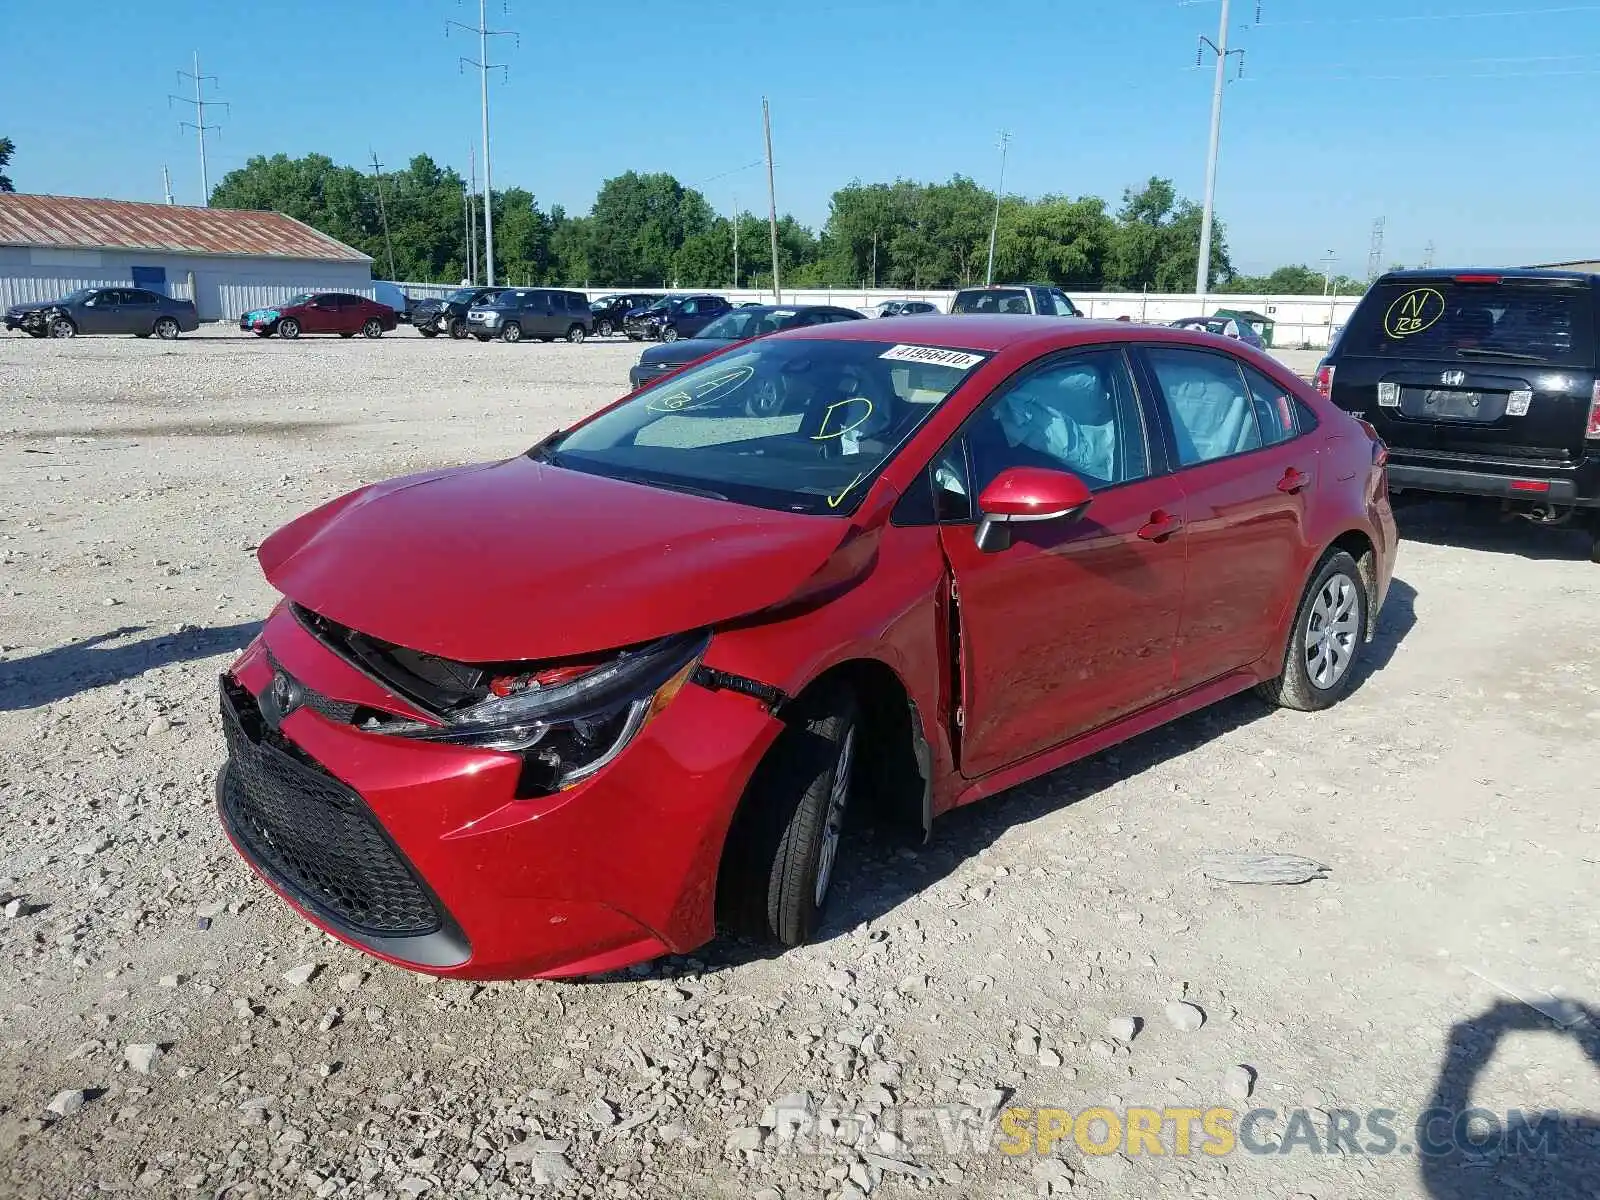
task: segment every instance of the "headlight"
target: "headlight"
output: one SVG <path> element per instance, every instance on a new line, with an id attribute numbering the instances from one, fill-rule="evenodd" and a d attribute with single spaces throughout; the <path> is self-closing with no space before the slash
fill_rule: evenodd
<path id="1" fill-rule="evenodd" d="M 396 731 L 418 739 L 523 753 L 527 767 L 525 785 L 542 794 L 570 786 L 592 775 L 616 758 L 639 731 L 676 696 L 695 670 L 710 640 L 704 632 L 670 637 L 621 654 L 597 666 L 530 667 L 525 673 L 496 675 L 489 682 L 490 696 L 445 716 L 443 726 L 412 726 Z"/>

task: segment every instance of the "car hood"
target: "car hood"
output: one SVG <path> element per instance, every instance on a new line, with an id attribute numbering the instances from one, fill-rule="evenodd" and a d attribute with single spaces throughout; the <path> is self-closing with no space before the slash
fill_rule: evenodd
<path id="1" fill-rule="evenodd" d="M 639 362 L 641 366 L 653 366 L 686 363 L 734 345 L 737 339 L 685 339 L 650 347 L 642 352 Z"/>
<path id="2" fill-rule="evenodd" d="M 767 510 L 657 489 L 550 466 L 525 457 L 402 478 L 352 492 L 292 522 L 265 539 L 258 556 L 268 581 L 291 600 L 334 621 L 388 642 L 462 662 L 554 659 L 625 646 L 742 616 L 792 600 L 818 577 L 842 544 L 861 545 L 859 522 Z"/>
<path id="3" fill-rule="evenodd" d="M 627 311 L 625 319 L 630 320 L 641 319 L 647 317 L 655 318 L 665 315 L 667 310 L 657 310 L 647 307 L 634 308 Z"/>

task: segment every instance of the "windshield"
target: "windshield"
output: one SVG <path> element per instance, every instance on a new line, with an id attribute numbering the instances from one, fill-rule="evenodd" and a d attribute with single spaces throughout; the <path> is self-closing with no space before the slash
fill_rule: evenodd
<path id="1" fill-rule="evenodd" d="M 67 294 L 61 298 L 61 303 L 73 303 L 80 302 L 85 299 L 94 294 L 96 289 L 77 289 Z"/>
<path id="2" fill-rule="evenodd" d="M 1340 345 L 1342 352 L 1358 355 L 1397 356 L 1455 360 L 1506 355 L 1576 365 L 1594 364 L 1593 311 L 1589 288 L 1544 284 L 1459 282 L 1443 277 L 1391 281 L 1370 289 L 1351 318 Z"/>
<path id="3" fill-rule="evenodd" d="M 735 310 L 711 322 L 695 337 L 708 340 L 739 340 L 753 337 L 787 328 L 796 323 L 799 314 L 794 309 L 780 309 L 771 311 Z"/>
<path id="4" fill-rule="evenodd" d="M 952 313 L 997 313 L 1028 314 L 1030 310 L 1026 293 L 1019 289 L 987 289 L 959 292 L 952 303 Z"/>
<path id="5" fill-rule="evenodd" d="M 477 295 L 477 289 L 463 288 L 450 293 L 446 298 L 446 303 L 467 304 L 472 303 Z M 483 298 L 487 300 L 488 296 Z"/>
<path id="6" fill-rule="evenodd" d="M 874 477 L 898 448 L 989 355 L 949 349 L 874 342 L 776 339 L 737 347 L 667 380 L 582 425 L 541 453 L 558 466 L 763 507 L 812 514 L 843 515 L 854 510 Z"/>
<path id="7" fill-rule="evenodd" d="M 297 293 L 280 302 L 279 307 L 285 307 L 294 306 L 307 304 L 311 299 L 311 294 L 307 293 Z"/>

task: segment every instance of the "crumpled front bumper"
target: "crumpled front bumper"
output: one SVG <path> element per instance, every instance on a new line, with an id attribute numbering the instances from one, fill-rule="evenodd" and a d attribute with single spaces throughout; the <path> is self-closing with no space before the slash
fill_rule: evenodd
<path id="1" fill-rule="evenodd" d="M 281 606 L 227 675 L 259 705 L 281 674 L 312 698 L 283 716 L 274 735 L 286 751 L 357 799 L 403 864 L 437 903 L 444 936 L 391 937 L 353 922 L 258 852 L 223 819 L 235 847 L 279 894 L 319 927 L 365 951 L 408 968 L 467 978 L 556 977 L 600 972 L 697 946 L 713 936 L 716 875 L 726 831 L 752 771 L 783 726 L 760 703 L 746 696 L 688 685 L 611 764 L 588 780 L 554 795 L 516 799 L 522 759 L 516 754 L 434 743 L 363 731 L 350 723 L 343 706 L 396 707 L 395 698 L 333 653 Z"/>

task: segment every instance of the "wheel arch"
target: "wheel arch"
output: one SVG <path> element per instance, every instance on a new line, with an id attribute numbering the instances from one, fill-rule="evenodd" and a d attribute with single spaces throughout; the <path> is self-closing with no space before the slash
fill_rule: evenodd
<path id="1" fill-rule="evenodd" d="M 1347 552 L 1356 563 L 1362 586 L 1366 594 L 1368 614 L 1364 641 L 1370 643 L 1375 636 L 1376 614 L 1380 603 L 1377 549 L 1371 535 L 1359 528 L 1350 528 L 1336 536 L 1318 557 L 1313 569 L 1332 553 L 1338 551 Z"/>

